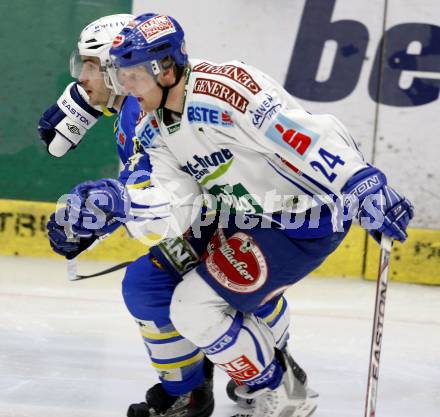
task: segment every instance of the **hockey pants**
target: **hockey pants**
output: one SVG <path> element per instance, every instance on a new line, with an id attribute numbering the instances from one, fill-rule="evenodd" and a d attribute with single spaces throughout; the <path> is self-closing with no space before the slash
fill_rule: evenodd
<path id="1" fill-rule="evenodd" d="M 172 395 L 180 395 L 190 391 L 203 382 L 204 378 L 203 368 L 204 352 L 178 332 L 170 320 L 170 305 L 174 290 L 181 280 L 174 277 L 165 271 L 148 255 L 144 255 L 128 266 L 122 285 L 122 292 L 127 308 L 139 325 L 141 334 L 153 367 L 158 371 L 159 378 L 167 392 Z M 257 310 L 256 314 L 264 322 L 273 338 L 277 340 L 277 344 L 281 349 L 285 345 L 289 336 L 289 315 L 286 300 L 282 297 L 276 297 Z M 190 326 L 199 327 L 204 320 L 204 316 L 198 316 Z"/>
<path id="2" fill-rule="evenodd" d="M 175 290 L 171 302 L 171 319 L 178 332 L 199 347 L 213 363 L 228 373 L 230 377 L 255 389 L 267 386 L 272 388 L 278 385 L 282 376 L 281 366 L 275 356 L 276 339 L 270 329 L 257 315 L 258 308 L 277 298 L 287 288 L 304 277 L 321 264 L 329 254 L 335 250 L 345 236 L 346 232 L 333 234 L 327 237 L 310 239 L 295 239 L 287 237 L 282 231 L 275 229 L 262 229 L 240 230 L 232 228 L 226 229 L 219 229 L 211 240 L 209 256 L 196 268 L 186 274 Z"/>

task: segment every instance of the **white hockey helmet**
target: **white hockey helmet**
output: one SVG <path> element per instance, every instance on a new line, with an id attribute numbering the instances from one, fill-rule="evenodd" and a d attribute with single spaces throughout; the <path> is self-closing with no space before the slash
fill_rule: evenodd
<path id="1" fill-rule="evenodd" d="M 76 50 L 72 53 L 70 61 L 70 69 L 71 75 L 75 78 L 79 78 L 83 65 L 80 56 L 96 57 L 99 59 L 104 80 L 106 85 L 112 92 L 108 105 L 108 108 L 112 106 L 116 94 L 118 93 L 115 88 L 116 74 L 111 61 L 109 53 L 113 40 L 126 25 L 135 18 L 129 14 L 116 14 L 102 17 L 88 24 L 82 31 L 80 35 Z"/>

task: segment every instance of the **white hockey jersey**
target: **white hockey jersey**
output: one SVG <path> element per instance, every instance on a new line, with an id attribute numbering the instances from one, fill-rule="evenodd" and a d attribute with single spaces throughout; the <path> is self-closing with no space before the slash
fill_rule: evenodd
<path id="1" fill-rule="evenodd" d="M 314 206 L 320 198 L 332 204 L 329 195 L 339 196 L 341 189 L 350 177 L 367 166 L 351 136 L 341 122 L 332 115 L 313 115 L 306 111 L 275 81 L 257 69 L 237 61 L 219 64 L 198 60 L 191 60 L 191 69 L 186 86 L 184 108 L 181 121 L 165 126 L 161 110 L 156 114 L 161 136 L 156 138 L 153 146 L 161 148 L 161 163 L 178 164 L 182 170 L 193 177 L 203 188 L 234 209 L 245 213 L 273 213 L 287 211 L 303 212 Z M 145 122 L 141 120 L 137 128 L 137 137 L 141 135 L 148 122 L 146 117 Z"/>
<path id="2" fill-rule="evenodd" d="M 128 191 L 130 203 L 128 209 L 128 214 L 131 220 L 125 222 L 127 229 L 131 235 L 149 246 L 153 246 L 163 239 L 180 237 L 198 217 L 203 205 L 203 199 L 200 186 L 193 180 L 191 176 L 182 171 L 177 161 L 169 157 L 169 152 L 165 147 L 149 149 L 148 154 L 142 153 L 137 153 L 131 156 L 119 176 L 119 180 L 125 185 Z"/>

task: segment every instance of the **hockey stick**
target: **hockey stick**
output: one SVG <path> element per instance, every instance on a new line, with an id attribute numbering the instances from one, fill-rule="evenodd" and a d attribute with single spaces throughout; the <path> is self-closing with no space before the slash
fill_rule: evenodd
<path id="1" fill-rule="evenodd" d="M 69 281 L 76 281 L 95 277 L 100 276 L 116 271 L 125 267 L 132 263 L 132 261 L 127 261 L 93 274 L 87 275 L 79 275 L 77 272 L 77 260 L 78 256 L 72 259 L 67 260 L 67 277 Z M 91 245 L 86 249 L 88 251 L 92 249 L 97 245 L 107 238 L 111 234 L 107 234 L 100 237 Z M 72 241 L 74 242 L 78 239 L 71 234 L 67 241 Z"/>
<path id="2" fill-rule="evenodd" d="M 79 255 L 76 256 L 76 257 L 67 261 L 67 277 L 69 281 L 76 281 L 100 276 L 116 271 L 125 267 L 132 263 L 134 261 L 126 261 L 104 270 L 93 274 L 87 275 L 79 275 L 77 272 L 77 259 Z M 72 242 L 77 242 L 79 238 L 75 235 L 69 227 L 65 226 L 64 230 L 68 238 L 67 241 Z M 86 251 L 93 249 L 97 245 L 110 236 L 110 233 L 108 233 L 99 237 L 93 244 L 86 249 Z M 217 210 L 210 210 L 203 215 L 206 217 L 213 217 L 217 215 Z M 127 228 L 128 235 L 130 235 L 130 233 Z"/>
<path id="3" fill-rule="evenodd" d="M 370 354 L 368 381 L 365 408 L 365 417 L 375 417 L 376 413 L 376 404 L 378 388 L 379 366 L 383 333 L 384 318 L 389 266 L 392 244 L 392 239 L 382 234 L 381 243 L 380 262 L 379 267 L 376 291 L 375 307 L 373 325 Z"/>
<path id="4" fill-rule="evenodd" d="M 124 268 L 132 263 L 134 261 L 128 261 L 118 264 L 99 272 L 87 275 L 81 275 L 77 273 L 77 268 L 76 259 L 72 259 L 67 261 L 67 274 L 69 281 L 75 281 L 87 279 L 100 276 L 105 275 L 118 270 Z"/>

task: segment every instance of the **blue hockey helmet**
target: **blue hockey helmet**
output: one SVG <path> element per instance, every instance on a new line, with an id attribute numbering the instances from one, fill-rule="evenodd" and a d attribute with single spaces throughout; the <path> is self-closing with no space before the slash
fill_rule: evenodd
<path id="1" fill-rule="evenodd" d="M 171 58 L 177 67 L 184 67 L 188 62 L 188 56 L 185 50 L 184 31 L 178 22 L 170 16 L 153 13 L 147 13 L 137 17 L 124 28 L 114 40 L 110 53 L 113 62 L 116 67 L 121 68 L 130 67 L 143 64 L 152 75 L 157 76 L 162 68 L 162 63 L 165 58 Z"/>

